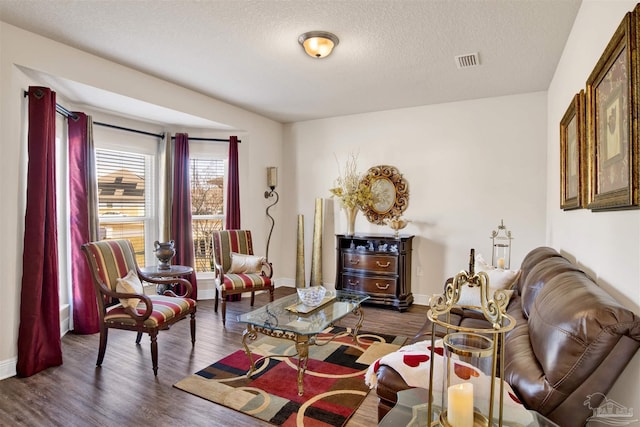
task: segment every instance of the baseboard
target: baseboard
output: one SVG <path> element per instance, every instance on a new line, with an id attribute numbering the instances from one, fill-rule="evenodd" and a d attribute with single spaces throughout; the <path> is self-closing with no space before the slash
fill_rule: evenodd
<path id="1" fill-rule="evenodd" d="M 429 306 L 430 296 L 426 295 L 418 294 L 414 294 L 414 304 L 418 305 Z"/>
<path id="2" fill-rule="evenodd" d="M 276 287 L 289 287 L 296 288 L 295 279 L 285 278 L 279 278 L 274 282 L 276 283 Z"/>
<path id="3" fill-rule="evenodd" d="M 15 376 L 16 372 L 17 357 L 13 357 L 11 358 L 0 362 L 0 380 Z M 60 337 L 62 338 L 65 334 L 69 332 L 70 317 L 70 308 L 69 304 L 65 304 L 60 306 L 60 311 L 59 309 L 60 317 Z"/>
<path id="4" fill-rule="evenodd" d="M 197 294 L 198 301 L 199 300 L 205 300 L 214 299 L 215 297 L 215 290 L 213 289 L 198 289 Z"/>
<path id="5" fill-rule="evenodd" d="M 16 371 L 17 357 L 14 357 L 4 361 L 0 361 L 0 380 L 15 376 L 16 375 Z"/>
<path id="6" fill-rule="evenodd" d="M 60 307 L 60 337 L 64 336 L 70 329 L 70 304 L 65 304 Z"/>

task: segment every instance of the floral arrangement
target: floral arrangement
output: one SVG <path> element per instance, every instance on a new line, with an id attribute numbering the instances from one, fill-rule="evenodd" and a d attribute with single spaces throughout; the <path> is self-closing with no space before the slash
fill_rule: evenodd
<path id="1" fill-rule="evenodd" d="M 357 155 L 351 154 L 345 163 L 344 171 L 340 172 L 340 166 L 338 165 L 339 171 L 339 175 L 335 182 L 335 187 L 330 189 L 332 196 L 340 199 L 343 208 L 353 209 L 354 208 L 362 209 L 370 205 L 373 200 L 373 195 L 370 187 L 362 182 L 362 177 L 357 168 Z"/>

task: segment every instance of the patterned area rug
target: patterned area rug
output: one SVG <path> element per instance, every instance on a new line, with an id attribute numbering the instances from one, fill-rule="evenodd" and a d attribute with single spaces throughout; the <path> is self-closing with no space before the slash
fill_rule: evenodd
<path id="1" fill-rule="evenodd" d="M 332 341 L 320 346 L 316 345 L 310 347 L 308 365 L 303 379 L 304 396 L 297 396 L 297 359 L 293 341 L 267 337 L 260 338 L 250 345 L 254 360 L 265 357 L 256 363 L 256 370 L 250 378 L 245 375 L 251 366 L 244 350 L 239 350 L 175 384 L 176 388 L 279 426 L 343 426 L 356 410 L 370 391 L 363 381 L 369 364 L 379 357 L 400 347 L 406 341 L 406 337 L 397 337 L 361 331 L 355 344 L 345 328 L 333 328 L 318 336 L 319 342 L 337 334 Z"/>

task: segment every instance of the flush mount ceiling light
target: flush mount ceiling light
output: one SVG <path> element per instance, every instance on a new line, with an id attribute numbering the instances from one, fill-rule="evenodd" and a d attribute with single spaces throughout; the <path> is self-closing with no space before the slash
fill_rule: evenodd
<path id="1" fill-rule="evenodd" d="M 298 37 L 298 41 L 302 46 L 308 55 L 315 58 L 324 58 L 330 54 L 335 46 L 339 44 L 339 39 L 334 34 L 323 31 L 311 31 L 303 34 Z"/>

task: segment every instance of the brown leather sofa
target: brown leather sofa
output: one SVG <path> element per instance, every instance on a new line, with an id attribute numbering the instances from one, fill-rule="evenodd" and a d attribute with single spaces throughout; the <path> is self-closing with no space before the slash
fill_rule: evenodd
<path id="1" fill-rule="evenodd" d="M 592 412 L 584 403 L 588 396 L 594 393 L 607 393 L 640 346 L 640 318 L 617 302 L 582 271 L 552 248 L 538 247 L 526 255 L 521 266 L 521 273 L 506 311 L 517 320 L 516 327 L 505 336 L 504 377 L 525 405 L 564 427 L 583 426 Z M 379 420 L 396 404 L 398 391 L 410 388 L 397 372 L 388 366 L 381 366 L 377 374 L 378 414 Z M 470 327 L 482 325 L 484 321 L 480 314 L 472 310 L 457 309 L 451 321 Z M 430 339 L 431 325 L 428 320 L 422 329 L 411 341 L 415 342 Z"/>

